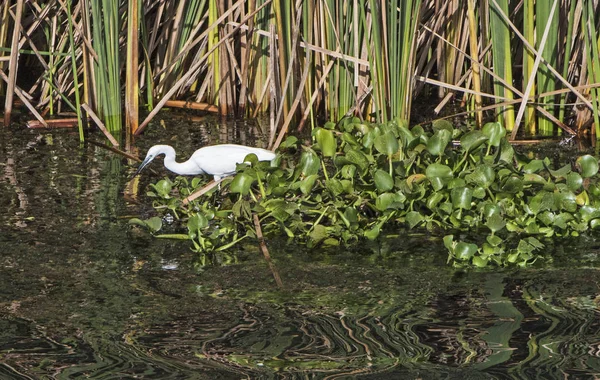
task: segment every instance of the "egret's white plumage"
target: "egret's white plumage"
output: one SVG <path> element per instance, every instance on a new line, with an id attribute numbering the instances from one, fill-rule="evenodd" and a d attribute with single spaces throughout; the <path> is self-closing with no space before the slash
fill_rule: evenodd
<path id="1" fill-rule="evenodd" d="M 135 174 L 137 174 L 157 156 L 163 154 L 165 155 L 164 162 L 164 166 L 169 170 L 177 174 L 184 175 L 197 175 L 206 174 L 213 175 L 216 182 L 224 177 L 235 173 L 236 169 L 236 164 L 242 163 L 247 155 L 252 153 L 256 155 L 259 161 L 272 161 L 277 156 L 274 152 L 264 149 L 232 144 L 223 144 L 204 147 L 197 150 L 192 155 L 187 161 L 179 163 L 175 161 L 176 155 L 174 148 L 168 145 L 156 145 L 151 147 L 148 151 L 146 157 L 138 169 Z"/>

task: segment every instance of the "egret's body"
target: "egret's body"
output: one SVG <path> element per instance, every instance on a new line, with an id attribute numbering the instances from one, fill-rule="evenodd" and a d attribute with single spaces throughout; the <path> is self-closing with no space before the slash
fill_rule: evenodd
<path id="1" fill-rule="evenodd" d="M 236 164 L 242 163 L 247 155 L 252 153 L 257 156 L 259 161 L 272 161 L 277 156 L 274 152 L 264 149 L 232 144 L 223 144 L 221 145 L 208 146 L 196 150 L 188 160 L 180 163 L 175 161 L 176 155 L 174 148 L 168 145 L 157 145 L 153 146 L 149 149 L 145 159 L 139 167 L 136 174 L 152 161 L 158 155 L 165 154 L 164 166 L 172 172 L 182 175 L 197 175 L 206 174 L 213 175 L 215 182 L 226 176 L 234 174 L 236 170 Z"/>

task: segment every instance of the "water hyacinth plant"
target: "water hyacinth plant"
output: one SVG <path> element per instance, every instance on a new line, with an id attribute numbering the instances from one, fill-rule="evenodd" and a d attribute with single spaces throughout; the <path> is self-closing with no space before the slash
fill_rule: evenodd
<path id="1" fill-rule="evenodd" d="M 423 228 L 444 237 L 450 260 L 456 265 L 529 265 L 541 256 L 546 238 L 574 236 L 600 227 L 600 186 L 598 182 L 598 159 L 588 155 L 577 158 L 576 165 L 553 168 L 548 159 L 528 160 L 516 153 L 505 137 L 507 131 L 499 122 L 488 123 L 481 130 L 469 131 L 456 128 L 446 121 L 435 122 L 429 131 L 418 125 L 412 128 L 394 122 L 373 125 L 351 117 L 340 123 L 338 131 L 331 122 L 314 130 L 315 144 L 309 147 L 300 145 L 293 136 L 283 143 L 275 166 L 248 157 L 249 163 L 239 165 L 239 173 L 223 183 L 217 195 L 209 193 L 184 205 L 181 200 L 204 184 L 200 178 L 188 179 L 179 177 L 173 182 L 168 179 L 159 181 L 148 194 L 152 198 L 156 208 L 175 217 L 180 225 L 187 226 L 187 233 L 174 236 L 192 240 L 195 251 L 204 252 L 226 249 L 243 239 L 256 237 L 253 226 L 253 215 L 257 215 L 266 236 L 284 234 L 309 246 L 347 244 L 364 239 L 377 239 L 383 231 Z M 149 221 L 133 220 L 136 224 L 146 225 L 157 234 L 163 231 L 161 219 L 155 218 Z"/>

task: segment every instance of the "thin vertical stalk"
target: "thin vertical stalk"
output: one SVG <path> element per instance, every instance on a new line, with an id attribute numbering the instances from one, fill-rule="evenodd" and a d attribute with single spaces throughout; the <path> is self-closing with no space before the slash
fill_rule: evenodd
<path id="1" fill-rule="evenodd" d="M 8 127 L 10 124 L 16 81 L 18 65 L 19 47 L 19 38 L 21 30 L 21 19 L 22 19 L 24 0 L 17 0 L 13 31 L 9 64 L 9 71 L 4 110 L 4 126 Z"/>
<path id="2" fill-rule="evenodd" d="M 585 40 L 586 50 L 588 57 L 588 69 L 589 73 L 588 78 L 588 82 L 593 83 L 600 83 L 600 56 L 598 48 L 598 43 L 595 24 L 594 12 L 591 1 L 587 1 L 587 7 L 584 6 L 584 13 L 583 22 L 586 24 L 583 31 Z M 591 102 L 593 106 L 593 116 L 595 127 L 596 138 L 600 137 L 600 118 L 598 114 L 599 110 L 600 94 L 597 88 L 591 88 Z"/>
<path id="3" fill-rule="evenodd" d="M 140 3 L 136 0 L 129 0 L 128 5 L 127 34 L 127 38 L 126 42 L 127 46 L 126 84 L 125 95 L 125 110 L 126 132 L 126 149 L 129 150 L 132 135 L 135 133 L 139 125 L 139 117 L 138 113 L 139 103 L 139 92 L 138 61 L 139 53 L 138 49 L 139 45 L 139 23 Z"/>
<path id="4" fill-rule="evenodd" d="M 10 2 L 5 1 L 0 4 L 0 48 L 5 47 L 8 38 L 9 24 L 9 12 Z M 5 86 L 3 81 L 0 81 L 0 95 L 4 93 Z M 4 70 L 5 61 L 0 60 L 0 71 Z M 6 56 L 5 55 L 4 51 L 0 50 L 0 57 Z"/>
<path id="5" fill-rule="evenodd" d="M 523 24 L 524 36 L 531 45 L 535 46 L 535 22 L 534 24 L 535 9 L 533 0 L 524 0 L 523 13 Z M 529 78 L 532 77 L 532 71 L 534 66 L 535 58 L 532 52 L 527 49 L 523 49 L 523 88 L 527 87 Z M 525 112 L 524 127 L 527 132 L 532 135 L 536 133 L 536 114 L 534 106 L 527 105 Z M 535 98 L 536 90 L 535 83 L 533 83 L 531 91 L 531 98 Z M 511 129 L 506 128 L 510 131 Z"/>
<path id="6" fill-rule="evenodd" d="M 469 27 L 469 34 L 470 54 L 472 58 L 472 66 L 471 64 L 472 71 L 473 85 L 475 105 L 475 121 L 477 128 L 481 128 L 483 120 L 483 114 L 481 110 L 482 105 L 481 88 L 481 84 L 478 43 L 477 28 L 477 20 L 475 14 L 475 7 L 474 0 L 468 0 L 468 11 L 467 11 Z"/>
<path id="7" fill-rule="evenodd" d="M 73 78 L 74 90 L 75 98 L 76 102 L 75 107 L 77 115 L 78 122 L 78 126 L 80 142 L 84 141 L 84 136 L 82 119 L 81 106 L 79 91 L 79 85 L 77 68 L 76 57 L 76 48 L 74 40 L 73 21 L 73 15 L 71 11 L 71 2 L 67 0 L 67 7 L 68 15 L 67 13 L 68 29 L 69 40 L 71 59 L 71 66 Z"/>
<path id="8" fill-rule="evenodd" d="M 540 31 L 545 30 L 547 25 L 550 25 L 546 43 L 540 49 L 540 53 L 547 63 L 553 67 L 557 67 L 558 57 L 557 51 L 558 47 L 558 12 L 551 13 L 551 8 L 558 7 L 558 0 L 549 1 L 536 1 L 536 25 L 537 35 L 536 37 L 538 44 L 541 39 Z M 550 92 L 556 89 L 556 78 L 546 65 L 541 65 L 537 73 L 537 80 L 538 92 L 543 93 Z M 551 120 L 545 117 L 541 117 L 538 121 L 539 133 L 543 135 L 551 135 L 554 129 L 554 125 Z M 541 103 L 545 103 L 552 108 L 548 111 L 552 112 L 554 102 L 554 97 L 540 99 Z"/>
<path id="9" fill-rule="evenodd" d="M 503 16 L 508 16 L 508 0 L 499 0 L 490 7 L 490 22 L 492 46 L 492 61 L 495 74 L 507 83 L 512 84 L 513 78 L 513 67 L 511 51 L 511 43 L 510 39 L 511 33 L 510 27 L 504 20 Z M 502 107 L 497 118 L 510 132 L 514 127 L 515 119 L 514 107 L 510 105 Z M 514 96 L 513 92 L 503 84 L 497 80 L 493 80 L 494 86 L 494 94 L 508 100 L 512 100 Z M 496 100 L 499 102 L 505 100 Z"/>
<path id="10" fill-rule="evenodd" d="M 565 40 L 565 48 L 563 56 L 563 66 L 562 77 L 567 78 L 569 74 L 570 61 L 574 39 L 573 31 L 575 27 L 575 14 L 577 2 L 575 1 L 571 1 L 570 8 L 568 14 L 568 23 L 567 30 L 564 36 Z M 567 95 L 566 93 L 562 93 L 560 97 L 559 115 L 558 118 L 560 121 L 564 120 L 565 110 L 565 106 Z"/>

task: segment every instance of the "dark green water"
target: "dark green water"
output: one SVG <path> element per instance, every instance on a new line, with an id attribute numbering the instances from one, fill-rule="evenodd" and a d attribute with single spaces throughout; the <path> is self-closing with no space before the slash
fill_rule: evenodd
<path id="1" fill-rule="evenodd" d="M 425 235 L 392 237 L 350 249 L 309 250 L 282 239 L 269 240 L 269 248 L 275 267 L 269 267 L 253 243 L 215 257 L 202 257 L 190 251 L 187 243 L 155 239 L 127 224 L 128 217 L 151 214 L 152 210 L 143 194 L 136 204 L 123 194 L 131 169 L 123 159 L 94 145 L 79 146 L 75 131 L 32 131 L 18 128 L 0 130 L 0 379 L 146 378 L 163 379 L 235 379 L 246 378 L 321 379 L 585 379 L 600 375 L 600 273 L 598 269 L 600 245 L 587 236 L 551 247 L 555 261 L 526 270 L 476 272 L 453 269 L 446 265 L 446 253 L 439 238 Z M 255 143 L 230 124 L 226 128 L 214 123 L 181 119 L 175 132 L 156 125 L 139 143 L 143 147 L 179 136 L 171 143 L 188 153 L 204 142 L 223 142 L 232 136 L 246 144 Z M 140 189 L 166 174 L 157 162 L 153 166 L 159 174 L 145 173 Z M 273 275 L 280 276 L 284 288 L 278 288 Z"/>

